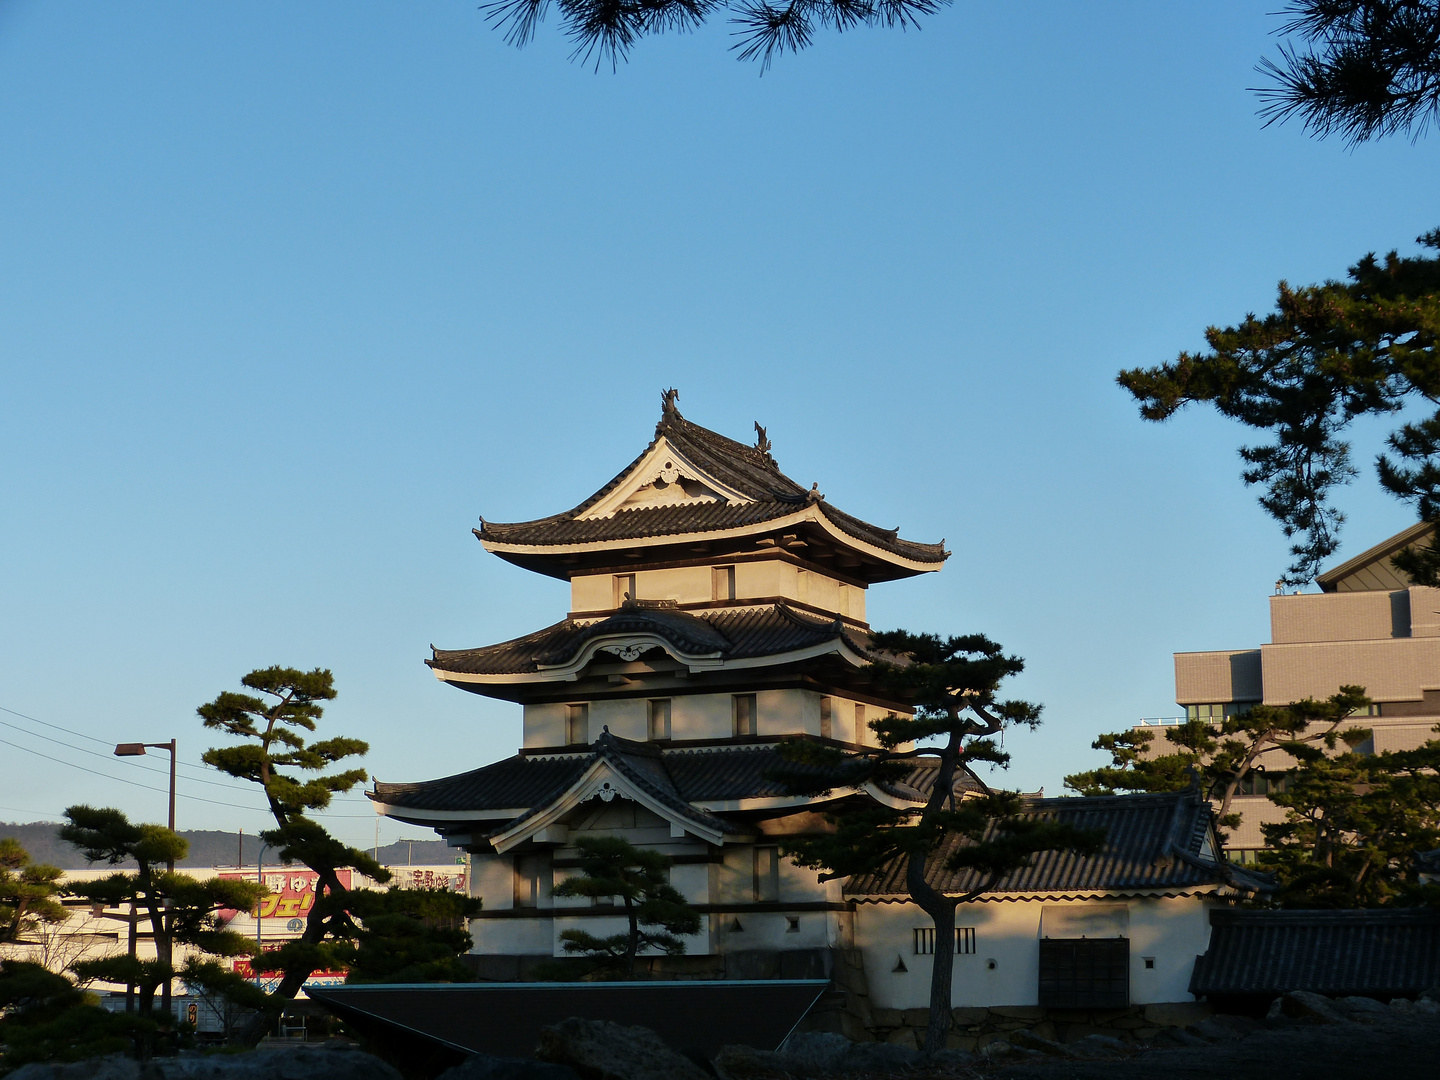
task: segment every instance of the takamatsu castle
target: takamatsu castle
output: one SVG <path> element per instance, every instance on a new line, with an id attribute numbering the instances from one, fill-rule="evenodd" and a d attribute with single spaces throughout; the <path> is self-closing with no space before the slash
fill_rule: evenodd
<path id="1" fill-rule="evenodd" d="M 656 960 L 656 971 L 692 977 L 840 977 L 849 963 L 878 1007 L 907 1008 L 926 1004 L 934 930 L 904 894 L 903 874 L 825 883 L 780 857 L 783 837 L 824 827 L 823 816 L 869 800 L 918 808 L 928 797 L 936 770 L 922 758 L 902 782 L 799 798 L 768 777 L 780 739 L 799 737 L 855 748 L 875 742 L 867 723 L 908 706 L 877 694 L 867 680 L 866 592 L 870 585 L 939 570 L 948 556 L 942 545 L 910 541 L 843 512 L 781 472 L 758 423 L 755 445 L 744 445 L 685 420 L 668 390 L 654 438 L 633 463 L 576 508 L 535 522 L 482 524 L 475 534 L 487 550 L 523 568 L 571 582 L 571 611 L 561 620 L 518 639 L 475 648 L 436 650 L 428 663 L 438 678 L 458 688 L 523 705 L 523 746 L 513 758 L 417 784 L 377 781 L 371 796 L 382 814 L 434 830 L 472 855 L 471 889 L 485 905 L 472 927 L 476 967 L 482 979 L 523 979 L 538 961 L 561 955 L 561 932 L 620 933 L 624 918 L 615 907 L 552 895 L 553 885 L 578 866 L 574 841 L 585 834 L 615 834 L 670 856 L 672 883 L 706 918 L 684 957 Z M 1155 955 L 1140 970 L 1157 981 L 1136 1000 L 1178 1000 L 1208 933 L 1203 900 L 1227 888 L 1206 806 L 1182 793 L 1134 798 L 1038 800 L 1037 811 L 1066 813 L 1085 804 L 1083 826 L 1123 820 L 1123 844 L 1094 859 L 1044 854 L 994 890 L 1012 903 L 973 905 L 957 935 L 957 1004 L 1034 1004 L 1038 926 L 1047 897 L 1066 910 L 1115 894 L 1155 899 L 1153 919 L 1109 903 L 1098 924 L 1126 929 L 1179 915 L 1185 926 L 1157 972 Z M 1132 993 L 1111 949 L 1107 1000 Z M 976 776 L 964 773 L 956 793 L 984 790 Z M 937 865 L 949 889 L 967 885 Z"/>

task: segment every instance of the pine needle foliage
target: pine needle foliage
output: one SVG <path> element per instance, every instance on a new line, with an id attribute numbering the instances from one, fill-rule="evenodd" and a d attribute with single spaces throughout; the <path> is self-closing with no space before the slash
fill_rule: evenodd
<path id="1" fill-rule="evenodd" d="M 873 635 L 871 645 L 877 657 L 867 670 L 874 684 L 887 698 L 913 702 L 913 715 L 890 714 L 869 723 L 879 746 L 853 751 L 807 740 L 789 740 L 781 744 L 782 765 L 772 775 L 795 794 L 820 794 L 901 779 L 921 757 L 936 762 L 936 779 L 926 804 L 917 810 L 892 808 L 865 801 L 826 816 L 829 831 L 786 841 L 784 851 L 796 864 L 822 871 L 821 881 L 881 871 L 903 863 L 909 896 L 932 920 L 936 931 L 926 1052 L 942 1049 L 950 1026 L 955 914 L 957 906 L 986 894 L 1008 873 L 1025 866 L 1036 852 L 1062 849 L 1087 854 L 1100 850 L 1104 837 L 1052 820 L 1026 815 L 1023 799 L 1011 792 L 957 795 L 956 785 L 967 763 L 1008 764 L 1009 755 L 996 744 L 995 737 L 1017 725 L 1034 728 L 1040 723 L 1041 707 L 1025 701 L 999 698 L 1001 683 L 1024 670 L 1024 662 L 983 635 L 941 636 L 896 630 Z M 946 861 L 947 869 L 975 869 L 980 884 L 962 896 L 945 895 L 931 885 L 924 874 L 932 855 L 953 835 L 964 841 Z M 912 746 L 919 740 L 935 740 L 930 745 Z"/>
<path id="2" fill-rule="evenodd" d="M 1270 84 L 1259 89 L 1267 124 L 1297 119 L 1316 137 L 1336 136 L 1353 146 L 1379 137 L 1407 133 L 1418 140 L 1440 115 L 1440 4 L 1432 0 L 1295 0 L 1279 12 L 1287 19 L 1278 32 L 1300 38 L 1302 47 L 1282 43 L 1278 60 L 1263 59 L 1258 67 Z"/>
<path id="3" fill-rule="evenodd" d="M 1299 760 L 1285 791 L 1269 795 L 1270 801 L 1287 810 L 1283 822 L 1261 825 L 1268 846 L 1260 855 L 1260 866 L 1275 873 L 1281 885 L 1274 899 L 1280 906 L 1298 908 L 1356 908 L 1438 902 L 1435 888 L 1419 886 L 1414 863 L 1416 853 L 1440 847 L 1440 740 L 1431 740 L 1417 750 L 1369 755 L 1350 751 L 1335 756 L 1312 744 L 1288 744 L 1284 747 Z"/>
<path id="4" fill-rule="evenodd" d="M 1352 748 L 1371 736 L 1368 728 L 1341 729 L 1341 723 L 1371 703 L 1363 687 L 1348 685 L 1324 701 L 1309 699 L 1281 706 L 1257 705 L 1219 720 L 1192 719 L 1163 731 L 1172 751 L 1150 754 L 1154 733 L 1144 729 L 1101 735 L 1091 747 L 1111 753 L 1112 765 L 1067 776 L 1064 786 L 1084 796 L 1112 795 L 1118 792 L 1183 791 L 1196 783 L 1217 805 L 1218 824 L 1224 828 L 1237 828 L 1241 817 L 1230 808 L 1245 779 L 1259 770 L 1264 753 L 1300 745 L 1334 752 L 1341 743 Z"/>
<path id="5" fill-rule="evenodd" d="M 1348 279 L 1296 288 L 1280 281 L 1275 311 L 1260 318 L 1251 313 L 1235 326 L 1205 330 L 1208 352 L 1182 352 L 1171 364 L 1121 371 L 1116 381 L 1138 401 L 1142 418 L 1157 422 L 1169 419 L 1187 405 L 1198 402 L 1271 437 L 1269 442 L 1240 448 L 1245 484 L 1264 486 L 1259 503 L 1292 540 L 1290 564 L 1280 582 L 1299 586 L 1317 576 L 1324 561 L 1338 550 L 1343 515 L 1330 501 L 1336 489 L 1356 476 L 1345 432 L 1358 418 L 1391 416 L 1411 407 L 1425 414 L 1398 425 L 1388 438 L 1388 451 L 1375 462 L 1382 488 L 1414 506 L 1421 521 L 1440 522 L 1440 240 L 1440 229 L 1416 238 L 1424 250 L 1416 256 L 1368 254 L 1348 270 Z M 1397 556 L 1395 563 L 1419 584 L 1440 585 L 1440 533 L 1428 544 Z"/>
<path id="6" fill-rule="evenodd" d="M 843 32 L 861 28 L 920 29 L 920 18 L 936 14 L 952 0 L 732 0 L 555 0 L 555 9 L 564 32 L 573 42 L 572 60 L 617 69 L 641 39 L 670 32 L 688 32 L 698 29 L 713 17 L 727 16 L 735 39 L 731 47 L 740 60 L 759 62 L 763 73 L 779 55 L 798 52 L 810 46 L 819 31 Z M 504 32 L 506 42 L 521 48 L 530 42 L 551 9 L 551 0 L 490 0 L 480 6 L 490 24 Z"/>
<path id="7" fill-rule="evenodd" d="M 307 740 L 323 715 L 324 703 L 336 698 L 332 672 L 322 669 L 307 671 L 276 666 L 252 671 L 241 679 L 242 687 L 255 693 L 224 692 L 197 710 L 205 726 L 240 741 L 206 751 L 202 760 L 221 771 L 261 786 L 276 827 L 260 834 L 286 863 L 300 862 L 317 874 L 317 900 L 308 913 L 302 935 L 255 959 L 256 970 L 281 971 L 281 980 L 243 1036 L 247 1041 L 256 1042 L 314 971 L 340 965 L 362 929 L 348 912 L 347 892 L 338 872 L 350 868 L 384 884 L 391 876 L 371 855 L 336 840 L 310 813 L 327 808 L 333 795 L 347 792 L 368 779 L 365 769 L 336 767 L 347 759 L 369 752 L 365 741 L 345 737 Z"/>
<path id="8" fill-rule="evenodd" d="M 252 882 L 218 878 L 202 879 L 164 869 L 167 863 L 184 857 L 189 842 L 162 825 L 132 823 L 119 809 L 79 805 L 68 808 L 59 835 L 82 852 L 88 861 L 117 865 L 132 860 L 138 868 L 72 884 L 65 891 L 94 905 L 120 912 L 131 908 L 154 945 L 155 959 L 142 959 L 128 952 L 77 961 L 70 968 L 82 983 L 97 979 L 136 988 L 136 1014 L 143 1020 L 156 1020 L 162 1031 L 175 1029 L 174 1019 L 166 1014 L 168 997 L 157 1011 L 154 998 L 159 987 L 168 988 L 173 978 L 190 976 L 191 966 L 176 966 L 179 951 L 190 952 L 193 964 L 216 963 L 212 958 L 251 955 L 257 950 L 249 939 L 225 927 L 218 914 L 223 910 L 251 908 L 263 893 L 263 888 Z M 140 1047 L 141 1057 L 148 1056 L 154 1045 L 147 1040 Z"/>
<path id="9" fill-rule="evenodd" d="M 686 947 L 683 937 L 700 931 L 701 918 L 669 882 L 668 871 L 672 861 L 661 852 L 637 847 L 618 835 L 579 836 L 574 844 L 580 853 L 579 872 L 554 886 L 553 894 L 562 897 L 587 897 L 594 901 L 614 903 L 622 909 L 627 921 L 627 930 L 604 938 L 581 930 L 563 930 L 560 936 L 566 955 L 583 959 L 584 976 L 591 979 L 634 978 L 639 954 L 655 950 L 667 955 L 683 955 Z"/>
<path id="10" fill-rule="evenodd" d="M 63 873 L 59 868 L 35 863 L 17 839 L 0 837 L 0 944 L 23 942 L 28 934 L 44 923 L 58 924 L 65 921 L 69 915 L 58 898 L 62 891 L 59 881 Z"/>
<path id="11" fill-rule="evenodd" d="M 73 1062 L 104 1055 L 128 1052 L 152 1039 L 158 1026 L 154 1019 L 133 1014 L 109 1012 L 62 974 L 49 971 L 41 964 L 11 959 L 0 959 L 0 1075 L 35 1062 Z"/>

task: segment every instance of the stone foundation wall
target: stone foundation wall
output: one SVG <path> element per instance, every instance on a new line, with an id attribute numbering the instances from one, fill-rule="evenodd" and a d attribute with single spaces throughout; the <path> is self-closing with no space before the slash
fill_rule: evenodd
<path id="1" fill-rule="evenodd" d="M 1065 1010 L 1031 1006 L 964 1007 L 953 1009 L 954 1025 L 946 1038 L 948 1047 L 974 1052 L 1023 1028 L 1042 1038 L 1062 1043 L 1073 1042 L 1092 1034 L 1113 1036 L 1129 1042 L 1148 1041 L 1167 1028 L 1182 1028 L 1210 1016 L 1214 1010 L 1204 1002 L 1180 1002 L 1131 1006 L 1124 1009 L 1092 1010 Z M 928 1009 L 892 1009 L 872 1008 L 868 1035 L 875 1040 L 917 1048 L 923 1045 L 928 1025 Z"/>

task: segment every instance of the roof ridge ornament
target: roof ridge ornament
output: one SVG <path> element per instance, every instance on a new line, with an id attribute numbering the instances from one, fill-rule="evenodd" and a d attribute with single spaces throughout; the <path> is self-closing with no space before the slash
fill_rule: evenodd
<path id="1" fill-rule="evenodd" d="M 661 422 L 683 419 L 676 404 L 679 393 L 677 388 L 671 387 L 662 390 L 662 415 Z"/>

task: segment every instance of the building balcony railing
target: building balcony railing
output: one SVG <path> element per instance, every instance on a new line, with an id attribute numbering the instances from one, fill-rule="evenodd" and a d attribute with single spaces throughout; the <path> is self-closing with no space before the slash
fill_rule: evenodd
<path id="1" fill-rule="evenodd" d="M 1141 718 L 1135 723 L 1134 727 L 1155 727 L 1178 726 L 1186 723 L 1186 717 L 1163 717 Z"/>

